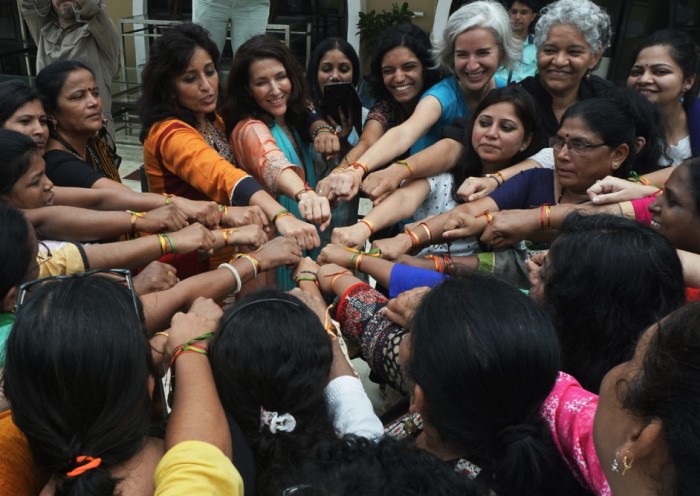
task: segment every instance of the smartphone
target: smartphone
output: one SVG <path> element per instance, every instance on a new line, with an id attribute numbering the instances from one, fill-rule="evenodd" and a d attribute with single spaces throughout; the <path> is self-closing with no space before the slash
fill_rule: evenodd
<path id="1" fill-rule="evenodd" d="M 362 130 L 362 105 L 358 94 L 352 83 L 346 82 L 328 84 L 324 86 L 324 108 L 326 115 L 330 116 L 339 126 L 341 123 L 340 114 L 338 109 L 341 108 L 346 117 L 351 117 L 353 126 L 359 136 Z"/>

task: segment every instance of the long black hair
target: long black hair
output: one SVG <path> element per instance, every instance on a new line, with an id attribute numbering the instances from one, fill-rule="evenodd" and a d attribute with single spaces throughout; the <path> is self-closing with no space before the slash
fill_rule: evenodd
<path id="1" fill-rule="evenodd" d="M 322 90 L 318 82 L 318 73 L 321 60 L 326 53 L 336 49 L 343 53 L 348 59 L 352 66 L 352 82 L 353 86 L 357 87 L 361 73 L 359 58 L 353 47 L 345 39 L 336 37 L 331 37 L 323 40 L 316 46 L 311 54 L 306 72 L 307 83 L 310 90 L 310 98 L 318 110 L 323 110 Z"/>
<path id="2" fill-rule="evenodd" d="M 151 361 L 150 349 L 142 327 L 141 311 L 136 309 L 130 291 L 116 282 L 95 275 L 78 276 L 59 282 L 47 283 L 38 288 L 18 311 L 14 325 L 7 342 L 4 376 L 4 391 L 10 403 L 14 422 L 26 437 L 35 463 L 58 483 L 56 495 L 112 495 L 119 481 L 110 475 L 109 469 L 124 464 L 144 447 L 149 428 L 151 411 L 148 384 Z M 81 462 L 82 455 L 101 459 L 100 465 L 77 476 L 68 476 Z"/>

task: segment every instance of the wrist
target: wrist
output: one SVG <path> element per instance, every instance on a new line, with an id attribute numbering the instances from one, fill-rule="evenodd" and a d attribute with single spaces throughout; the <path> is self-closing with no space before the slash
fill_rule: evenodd
<path id="1" fill-rule="evenodd" d="M 297 202 L 299 202 L 305 199 L 311 198 L 319 196 L 314 190 L 307 185 L 296 193 L 295 193 L 294 197 Z"/>

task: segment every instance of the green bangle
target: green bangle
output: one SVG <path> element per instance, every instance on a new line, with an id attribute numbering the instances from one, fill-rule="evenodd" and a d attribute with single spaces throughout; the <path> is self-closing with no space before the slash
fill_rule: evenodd
<path id="1" fill-rule="evenodd" d="M 202 341 L 208 339 L 213 336 L 213 332 L 208 332 L 201 335 L 186 341 L 184 344 L 186 346 L 198 341 Z"/>
<path id="2" fill-rule="evenodd" d="M 174 243 L 170 235 L 166 233 L 163 234 L 168 241 L 170 245 L 171 249 L 171 253 L 174 255 L 177 253 L 176 250 Z"/>

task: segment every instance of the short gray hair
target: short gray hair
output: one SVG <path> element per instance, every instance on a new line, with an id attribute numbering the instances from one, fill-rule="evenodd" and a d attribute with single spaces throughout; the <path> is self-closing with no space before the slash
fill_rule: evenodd
<path id="1" fill-rule="evenodd" d="M 515 62 L 522 58 L 522 43 L 513 34 L 506 9 L 498 2 L 491 0 L 480 0 L 465 5 L 453 13 L 449 18 L 445 29 L 441 38 L 435 41 L 435 46 L 432 52 L 436 67 L 450 74 L 454 74 L 454 46 L 456 38 L 461 34 L 471 29 L 480 28 L 491 30 L 496 40 L 500 53 L 500 64 L 510 69 Z"/>
<path id="2" fill-rule="evenodd" d="M 577 29 L 585 38 L 595 55 L 601 55 L 610 45 L 612 34 L 610 17 L 605 10 L 589 0 L 560 0 L 542 9 L 535 30 L 535 45 L 539 48 L 545 41 L 552 27 L 558 25 L 568 25 Z"/>

